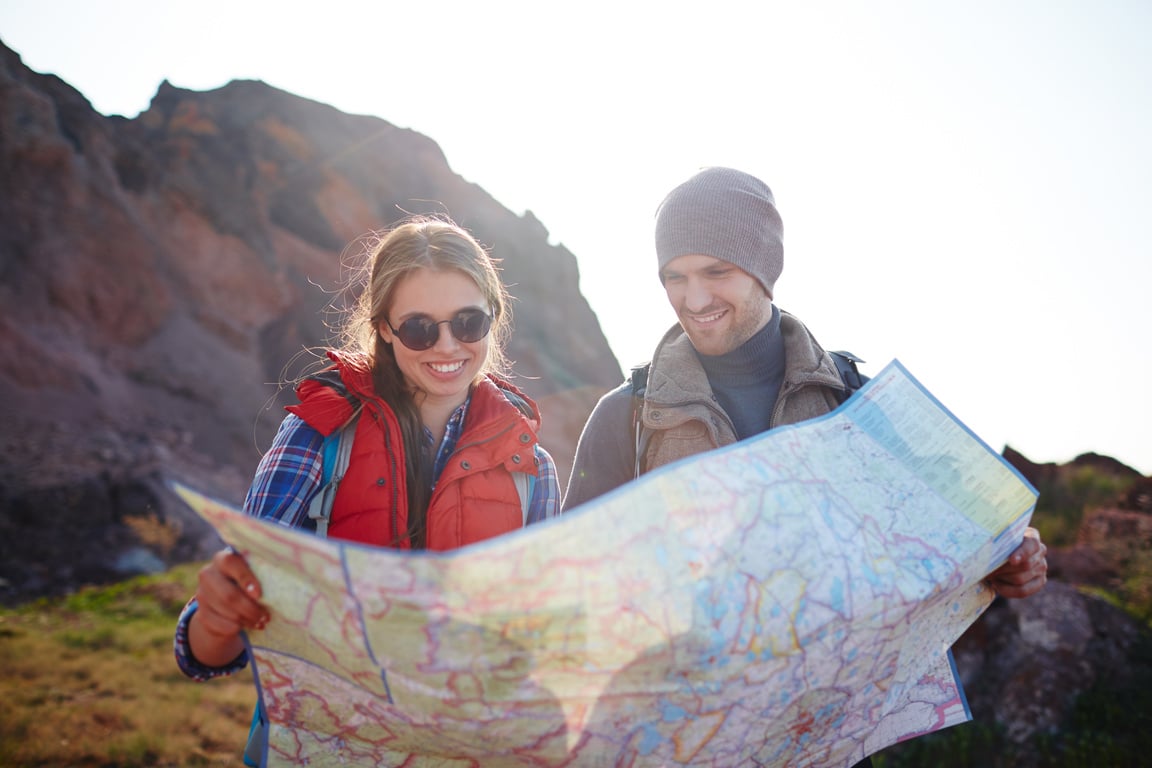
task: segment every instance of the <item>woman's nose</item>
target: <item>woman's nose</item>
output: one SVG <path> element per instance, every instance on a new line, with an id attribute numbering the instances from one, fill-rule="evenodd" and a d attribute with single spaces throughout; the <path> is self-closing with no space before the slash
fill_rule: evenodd
<path id="1" fill-rule="evenodd" d="M 450 322 L 448 321 L 443 321 L 437 325 L 439 334 L 433 348 L 439 351 L 451 351 L 456 349 L 460 344 L 452 332 Z"/>

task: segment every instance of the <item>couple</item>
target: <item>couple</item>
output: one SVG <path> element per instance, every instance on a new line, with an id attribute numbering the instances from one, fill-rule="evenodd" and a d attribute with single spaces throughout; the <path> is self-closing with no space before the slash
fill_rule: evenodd
<path id="1" fill-rule="evenodd" d="M 297 385 L 298 398 L 259 465 L 244 505 L 246 513 L 294 527 L 316 528 L 307 511 L 320 486 L 323 439 L 356 418 L 347 473 L 334 500 L 327 535 L 349 541 L 403 549 L 446 550 L 477 542 L 562 513 L 556 466 L 535 437 L 539 414 L 535 403 L 506 380 L 502 348 L 509 326 L 509 297 L 487 252 L 463 229 L 440 219 L 413 219 L 392 228 L 368 250 L 368 283 L 344 327 L 344 347 L 327 352 L 332 365 Z M 798 319 L 774 306 L 774 288 L 783 266 L 782 227 L 771 190 L 759 179 L 734 169 L 708 168 L 673 189 L 657 209 L 655 235 L 658 275 L 679 321 L 655 347 L 645 397 L 680 415 L 643 426 L 640 455 L 632 432 L 632 392 L 627 382 L 600 399 L 581 435 L 563 509 L 574 508 L 635 478 L 636 473 L 834 410 L 842 384 L 835 364 Z M 197 681 L 234 673 L 248 663 L 242 632 L 265 627 L 271 616 L 261 602 L 261 586 L 240 554 L 225 549 L 201 570 L 197 592 L 179 617 L 175 646 L 178 665 Z M 1032 528 L 1022 542 L 987 580 L 1001 596 L 1017 598 L 1037 593 L 1046 582 L 1045 548 Z"/>

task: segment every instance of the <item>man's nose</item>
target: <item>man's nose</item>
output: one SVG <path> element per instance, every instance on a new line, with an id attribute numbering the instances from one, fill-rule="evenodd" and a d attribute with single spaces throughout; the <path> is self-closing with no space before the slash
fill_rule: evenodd
<path id="1" fill-rule="evenodd" d="M 686 286 L 684 305 L 690 311 L 697 311 L 705 309 L 711 305 L 713 297 L 711 292 L 703 281 L 698 280 L 688 279 Z"/>

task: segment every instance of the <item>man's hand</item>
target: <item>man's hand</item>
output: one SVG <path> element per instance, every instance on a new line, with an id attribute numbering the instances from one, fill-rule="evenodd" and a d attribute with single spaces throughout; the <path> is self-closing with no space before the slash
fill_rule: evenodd
<path id="1" fill-rule="evenodd" d="M 1047 546 L 1042 543 L 1037 529 L 1029 527 L 1025 530 L 1023 542 L 1011 554 L 1006 562 L 988 576 L 987 582 L 999 595 L 1009 598 L 1025 598 L 1041 590 L 1046 583 L 1048 567 L 1046 557 Z"/>

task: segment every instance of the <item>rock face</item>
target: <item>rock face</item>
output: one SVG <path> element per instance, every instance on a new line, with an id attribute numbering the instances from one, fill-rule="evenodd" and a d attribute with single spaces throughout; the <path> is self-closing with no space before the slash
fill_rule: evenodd
<path id="1" fill-rule="evenodd" d="M 1094 688 L 1114 689 L 1139 666 L 1147 673 L 1148 661 L 1139 657 L 1147 641 L 1147 629 L 1125 613 L 1067 583 L 1053 580 L 1038 594 L 1025 600 L 998 600 L 954 647 L 954 654 L 975 720 L 1002 725 L 1009 742 L 1023 746 L 1038 735 L 1054 734 L 1066 725 L 1079 696 Z"/>
<path id="2" fill-rule="evenodd" d="M 1076 482 L 1069 476 L 1079 472 L 1090 471 L 1096 475 L 1113 478 L 1120 483 L 1131 487 L 1132 504 L 1138 504 L 1142 487 L 1146 504 L 1152 478 L 1144 478 L 1134 469 L 1111 457 L 1091 452 L 1082 454 L 1065 464 L 1033 462 L 1010 446 L 1006 446 L 1002 452 L 1004 459 L 1013 466 L 1034 486 L 1042 491 L 1049 485 L 1071 485 Z"/>
<path id="3" fill-rule="evenodd" d="M 208 93 L 161 86 L 147 111 L 133 119 L 102 116 L 68 83 L 27 70 L 16 53 L 0 45 L 0 466 L 0 600 L 16 600 L 206 554 L 216 544 L 167 491 L 165 480 L 180 479 L 237 504 L 290 399 L 282 386 L 316 358 L 300 351 L 325 344 L 347 281 L 346 264 L 358 255 L 357 240 L 408 213 L 447 213 L 491 249 L 516 297 L 510 352 L 518 385 L 542 404 L 542 438 L 566 481 L 579 430 L 598 396 L 622 380 L 621 370 L 578 286 L 577 260 L 564 246 L 549 245 L 547 229 L 529 212 L 519 217 L 453 172 L 435 141 L 377 118 L 351 115 L 253 81 L 238 81 Z"/>
<path id="4" fill-rule="evenodd" d="M 998 599 L 953 647 L 975 722 L 997 729 L 999 741 L 980 744 L 979 738 L 952 741 L 952 745 L 970 745 L 969 764 L 1032 766 L 1064 764 L 1127 765 L 1142 752 L 1148 730 L 1149 683 L 1152 679 L 1152 637 L 1147 626 L 1152 613 L 1152 520 L 1147 503 L 1151 479 L 1110 458 L 1089 452 L 1066 464 L 1036 464 L 1007 447 L 1003 456 L 1042 492 L 1034 523 L 1042 528 L 1062 514 L 1062 507 L 1076 506 L 1077 527 L 1071 544 L 1048 547 L 1049 583 L 1041 592 L 1025 600 Z M 1081 506 L 1083 499 L 1115 490 L 1112 500 Z M 897 754 L 918 748 L 912 743 L 892 749 Z"/>

